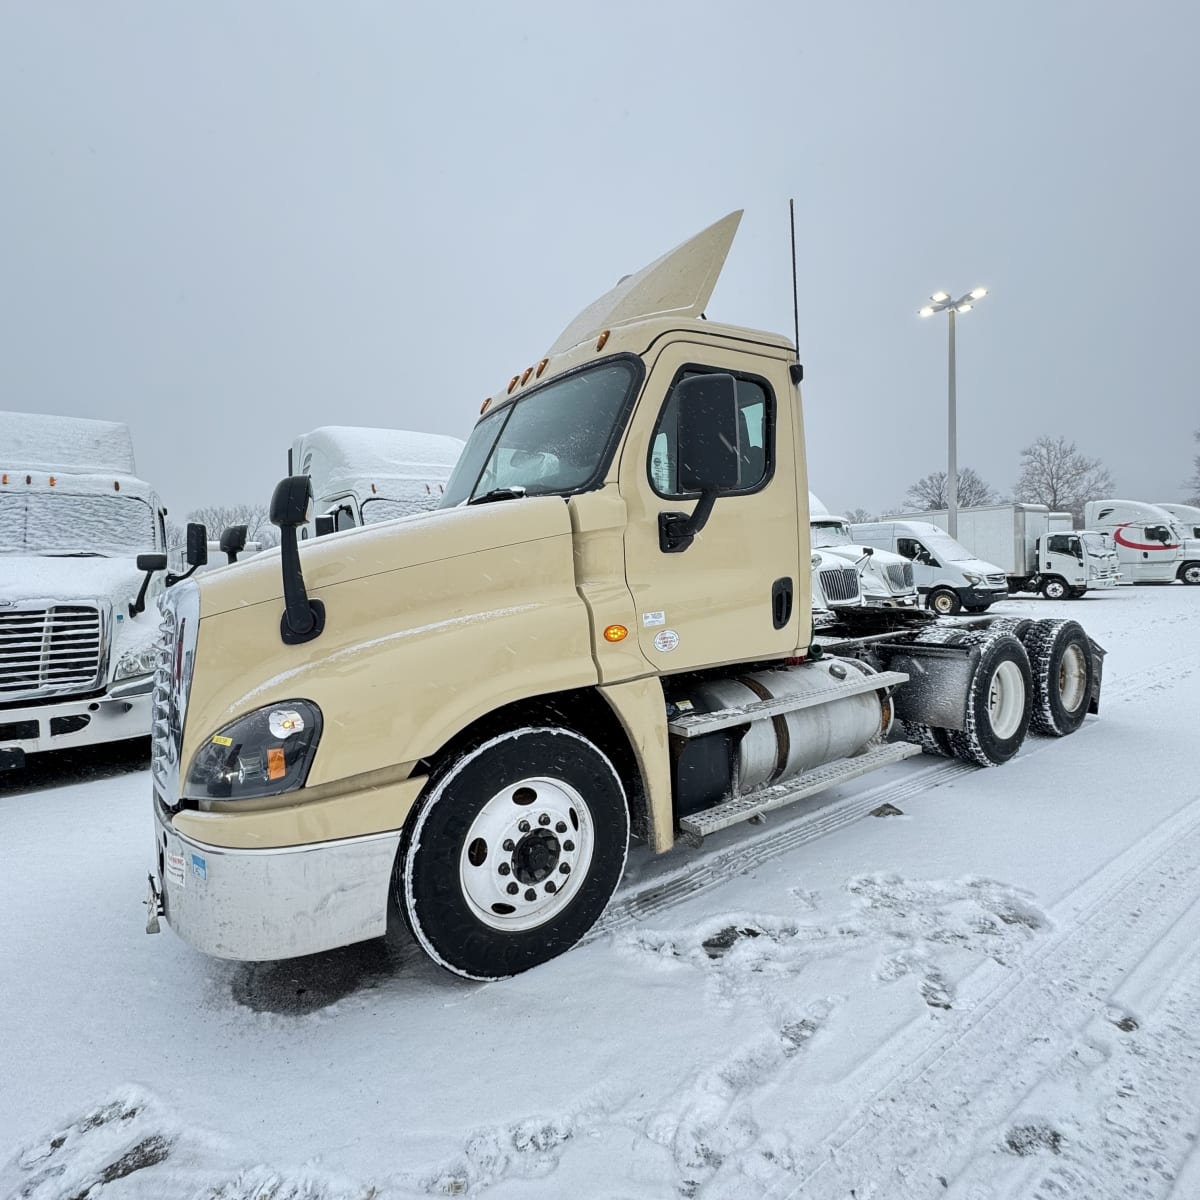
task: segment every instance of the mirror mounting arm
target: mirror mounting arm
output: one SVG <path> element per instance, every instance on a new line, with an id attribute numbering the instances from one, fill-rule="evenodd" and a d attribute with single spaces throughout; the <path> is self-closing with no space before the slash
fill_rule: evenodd
<path id="1" fill-rule="evenodd" d="M 659 514 L 660 549 L 664 553 L 677 553 L 685 551 L 691 546 L 695 537 L 705 526 L 712 512 L 719 489 L 711 488 L 702 492 L 696 507 L 691 514 L 672 512 Z"/>

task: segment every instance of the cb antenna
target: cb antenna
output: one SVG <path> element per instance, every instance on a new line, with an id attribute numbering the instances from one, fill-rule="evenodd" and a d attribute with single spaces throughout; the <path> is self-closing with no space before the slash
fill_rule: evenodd
<path id="1" fill-rule="evenodd" d="M 795 342 L 797 352 L 799 356 L 799 330 L 798 307 L 797 273 L 794 208 L 794 198 L 789 198 L 789 208 L 791 243 L 791 258 L 794 326 Z"/>

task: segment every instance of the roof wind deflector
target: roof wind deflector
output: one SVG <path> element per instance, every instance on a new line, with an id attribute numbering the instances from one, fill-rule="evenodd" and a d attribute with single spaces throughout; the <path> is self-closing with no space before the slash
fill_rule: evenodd
<path id="1" fill-rule="evenodd" d="M 588 306 L 567 326 L 547 352 L 548 358 L 594 337 L 604 330 L 656 316 L 676 316 L 682 319 L 698 319 L 707 306 L 724 264 L 742 216 L 739 210 L 728 215 L 634 274 L 624 277 L 615 287 Z"/>

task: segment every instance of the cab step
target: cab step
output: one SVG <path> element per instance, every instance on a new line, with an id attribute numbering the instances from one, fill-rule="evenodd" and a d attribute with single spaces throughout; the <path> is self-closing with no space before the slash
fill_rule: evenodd
<path id="1" fill-rule="evenodd" d="M 893 742 L 876 747 L 861 754 L 827 763 L 783 784 L 770 785 L 682 818 L 679 825 L 685 842 L 698 847 L 705 837 L 727 827 L 790 804 L 825 789 L 864 775 L 890 764 L 921 753 L 921 747 L 909 742 Z"/>
<path id="2" fill-rule="evenodd" d="M 801 696 L 793 696 L 755 701 L 748 704 L 705 713 L 686 714 L 675 717 L 668 722 L 668 732 L 674 736 L 689 739 L 756 720 L 764 719 L 905 683 L 910 678 L 906 672 L 884 671 L 863 675 L 855 671 L 851 677 L 834 687 L 822 688 Z"/>

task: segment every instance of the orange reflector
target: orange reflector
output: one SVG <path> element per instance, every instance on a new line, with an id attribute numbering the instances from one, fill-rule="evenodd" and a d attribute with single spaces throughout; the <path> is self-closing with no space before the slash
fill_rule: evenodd
<path id="1" fill-rule="evenodd" d="M 273 747 L 267 749 L 267 775 L 270 780 L 281 779 L 286 773 L 286 767 L 283 747 Z"/>
<path id="2" fill-rule="evenodd" d="M 531 366 L 526 368 L 521 377 L 521 382 L 522 386 L 526 383 L 533 372 L 534 368 Z"/>
<path id="3" fill-rule="evenodd" d="M 479 411 L 481 415 L 486 412 L 491 402 L 491 398 L 489 397 L 482 403 Z"/>
<path id="4" fill-rule="evenodd" d="M 6 472 L 1 478 L 0 476 L 0 481 L 3 485 L 7 486 L 8 482 L 8 476 Z"/>
<path id="5" fill-rule="evenodd" d="M 514 375 L 510 381 L 507 390 L 508 394 L 511 394 L 521 379 L 519 375 Z"/>
<path id="6" fill-rule="evenodd" d="M 56 484 L 56 478 L 52 474 L 49 478 L 49 486 L 54 487 Z"/>
<path id="7" fill-rule="evenodd" d="M 538 365 L 536 371 L 536 377 L 540 378 L 549 363 L 549 358 L 544 358 Z"/>
<path id="8" fill-rule="evenodd" d="M 597 351 L 602 350 L 608 340 L 611 332 L 605 329 L 599 336 L 596 346 Z"/>
<path id="9" fill-rule="evenodd" d="M 628 630 L 624 625 L 614 624 L 606 627 L 604 631 L 604 636 L 605 640 L 611 643 L 619 642 L 625 639 L 628 634 Z"/>

